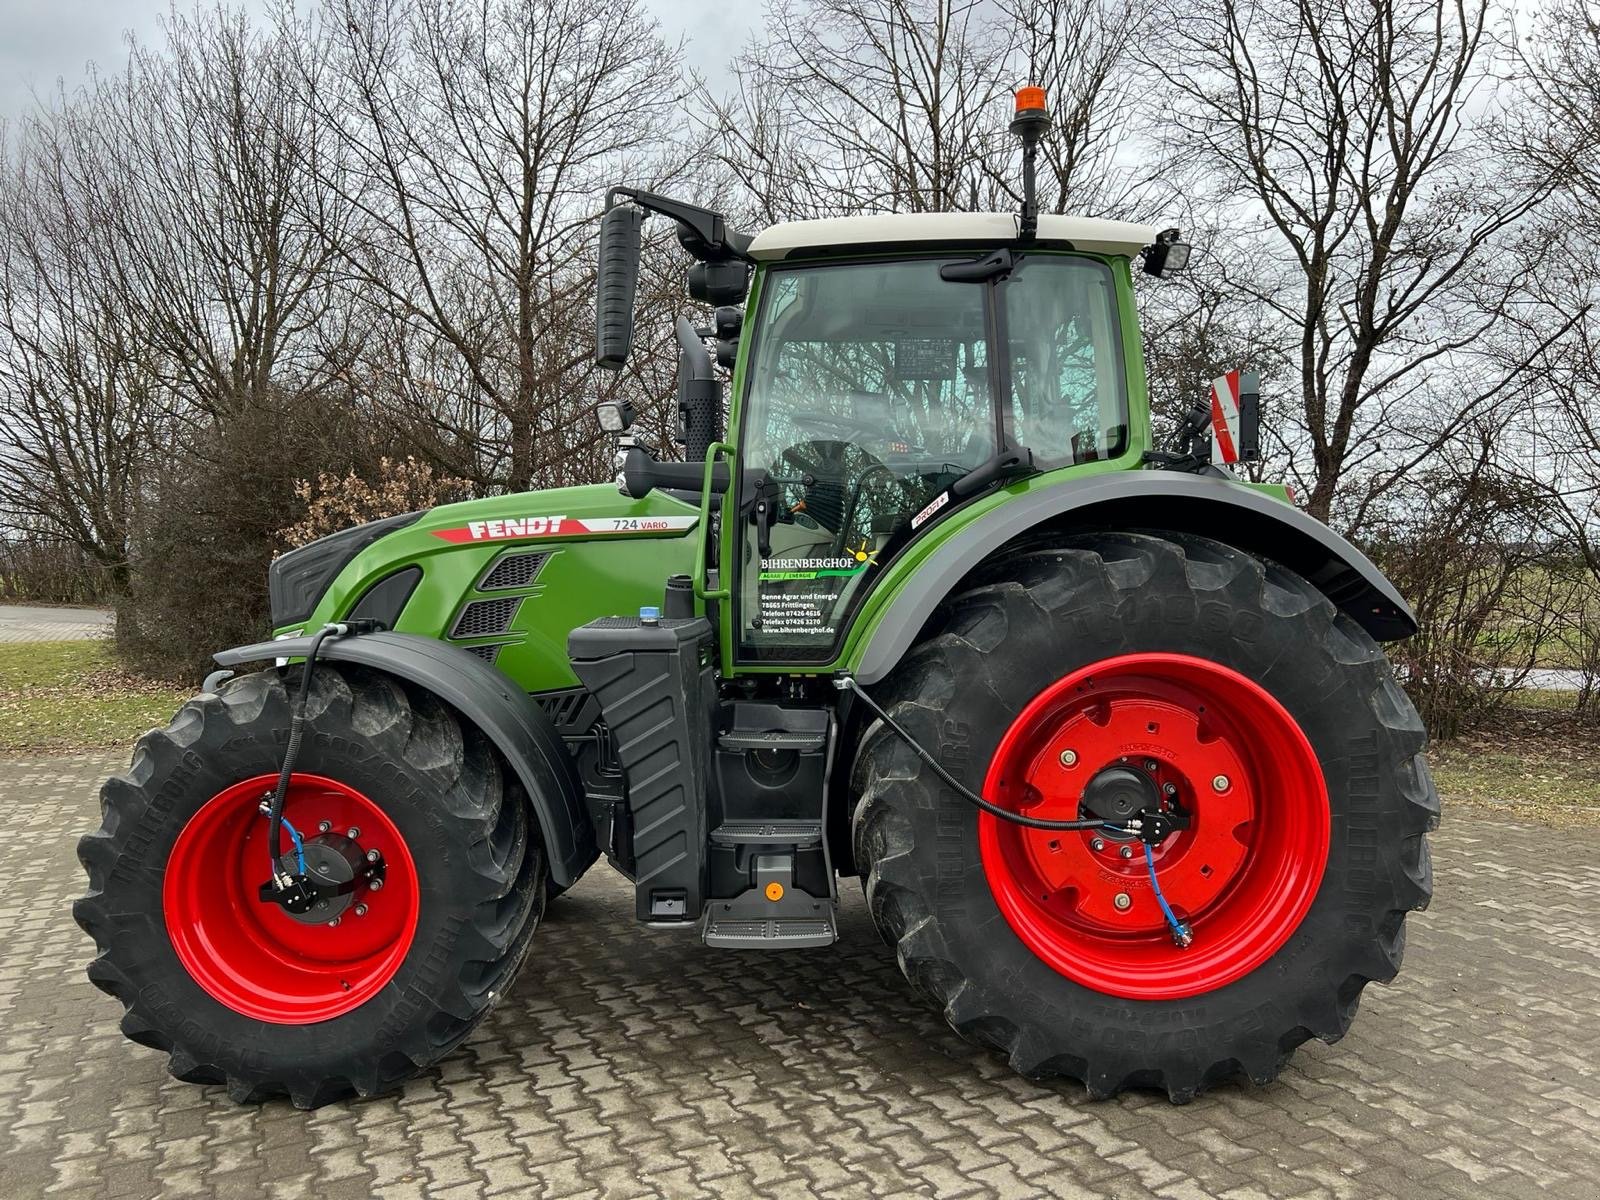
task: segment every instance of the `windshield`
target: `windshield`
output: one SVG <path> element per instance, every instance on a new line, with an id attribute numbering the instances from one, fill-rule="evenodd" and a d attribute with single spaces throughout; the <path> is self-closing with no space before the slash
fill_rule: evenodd
<path id="1" fill-rule="evenodd" d="M 741 450 L 747 494 L 740 498 L 747 526 L 741 541 L 741 648 L 746 658 L 825 663 L 869 576 L 953 502 L 949 485 L 993 456 L 1001 444 L 1026 446 L 1044 468 L 1116 455 L 1125 447 L 1127 407 L 1112 272 L 1099 260 L 1055 255 L 1028 256 L 998 285 L 944 282 L 938 270 L 950 258 L 775 268 L 767 276 L 754 329 Z M 1007 353 L 994 351 L 1003 335 Z"/>

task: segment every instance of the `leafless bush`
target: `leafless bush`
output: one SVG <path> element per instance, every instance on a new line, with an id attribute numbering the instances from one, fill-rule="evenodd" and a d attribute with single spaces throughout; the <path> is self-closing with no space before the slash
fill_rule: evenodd
<path id="1" fill-rule="evenodd" d="M 79 546 L 57 539 L 16 539 L 0 541 L 0 600 L 68 604 L 94 604 L 104 599 L 109 592 L 107 575 Z"/>
<path id="2" fill-rule="evenodd" d="M 409 455 L 399 462 L 386 456 L 379 459 L 375 480 L 366 479 L 352 470 L 340 477 L 323 471 L 313 480 L 296 480 L 293 490 L 295 497 L 306 505 L 305 516 L 280 532 L 280 540 L 291 549 L 361 523 L 470 498 L 472 491 L 469 481 L 436 473 L 432 466 Z"/>
<path id="3" fill-rule="evenodd" d="M 1415 472 L 1391 498 L 1392 512 L 1363 532 L 1374 557 L 1416 611 L 1419 629 L 1414 638 L 1389 646 L 1389 652 L 1433 737 L 1450 737 L 1492 713 L 1519 687 L 1548 650 L 1562 622 L 1562 586 L 1556 570 L 1556 549 L 1544 536 L 1540 492 L 1498 464 L 1495 438 L 1482 431 L 1460 461 Z"/>

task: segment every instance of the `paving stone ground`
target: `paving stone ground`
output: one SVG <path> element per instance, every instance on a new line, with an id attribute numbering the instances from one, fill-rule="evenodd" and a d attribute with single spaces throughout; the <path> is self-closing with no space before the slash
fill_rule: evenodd
<path id="1" fill-rule="evenodd" d="M 113 617 L 109 611 L 97 609 L 0 604 L 0 642 L 38 642 L 68 640 L 84 640 L 102 636 L 110 632 Z"/>
<path id="2" fill-rule="evenodd" d="M 1437 902 L 1412 920 L 1405 972 L 1394 986 L 1369 988 L 1355 1030 L 1339 1045 L 1306 1047 L 1274 1086 L 1231 1085 L 1180 1108 L 1148 1093 L 1092 1104 L 1070 1082 L 1043 1086 L 1015 1078 L 990 1053 L 966 1045 L 911 996 L 851 888 L 834 952 L 738 955 L 632 925 L 628 887 L 601 865 L 553 908 L 529 966 L 501 1007 L 442 1068 L 391 1097 L 299 1113 L 284 1103 L 241 1109 L 219 1089 L 183 1085 L 166 1076 L 163 1056 L 125 1042 L 116 1031 L 117 1004 L 88 985 L 82 969 L 91 948 L 67 912 L 82 883 L 72 846 L 95 818 L 95 786 L 122 757 L 32 759 L 0 767 L 0 1197 L 468 1197 L 1100 1196 L 1121 1198 L 1596 1197 L 1600 1182 L 1600 831 L 1561 832 L 1451 811 L 1435 840 Z"/>

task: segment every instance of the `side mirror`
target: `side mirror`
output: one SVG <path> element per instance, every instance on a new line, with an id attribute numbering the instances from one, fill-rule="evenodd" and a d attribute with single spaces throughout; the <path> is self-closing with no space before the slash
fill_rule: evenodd
<path id="1" fill-rule="evenodd" d="M 1181 232 L 1173 227 L 1159 234 L 1156 241 L 1142 251 L 1144 272 L 1160 278 L 1169 278 L 1187 268 L 1191 254 L 1191 245 L 1180 240 Z"/>
<path id="2" fill-rule="evenodd" d="M 596 363 L 603 368 L 616 371 L 625 364 L 631 345 L 641 250 L 641 233 L 645 212 L 631 204 L 619 203 L 608 209 L 601 220 L 596 283 Z"/>

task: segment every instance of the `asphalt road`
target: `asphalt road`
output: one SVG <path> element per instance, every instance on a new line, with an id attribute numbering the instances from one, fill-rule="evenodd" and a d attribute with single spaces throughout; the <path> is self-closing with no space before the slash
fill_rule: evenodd
<path id="1" fill-rule="evenodd" d="M 83 977 L 90 946 L 67 910 L 84 883 L 72 851 L 78 833 L 96 822 L 95 785 L 122 757 L 33 759 L 0 767 L 0 1197 L 340 1197 L 1079 1196 L 1133 1198 L 1595 1197 L 1600 1168 L 1600 830 L 1560 831 L 1449 811 L 1435 842 L 1437 901 L 1413 919 L 1405 972 L 1394 986 L 1369 988 L 1353 1032 L 1339 1045 L 1305 1047 L 1279 1082 L 1265 1089 L 1233 1084 L 1180 1108 L 1148 1093 L 1093 1104 L 1070 1082 L 1043 1086 L 1015 1078 L 988 1052 L 965 1045 L 911 995 L 851 888 L 834 951 L 738 955 L 634 926 L 628 887 L 601 865 L 553 908 L 528 967 L 501 1007 L 442 1068 L 390 1097 L 299 1113 L 284 1103 L 237 1108 L 219 1088 L 194 1088 L 167 1077 L 163 1056 L 125 1042 L 117 1032 L 118 1006 Z"/>
<path id="2" fill-rule="evenodd" d="M 101 636 L 110 632 L 113 617 L 109 611 L 97 609 L 0 604 L 0 642 L 83 640 Z"/>

